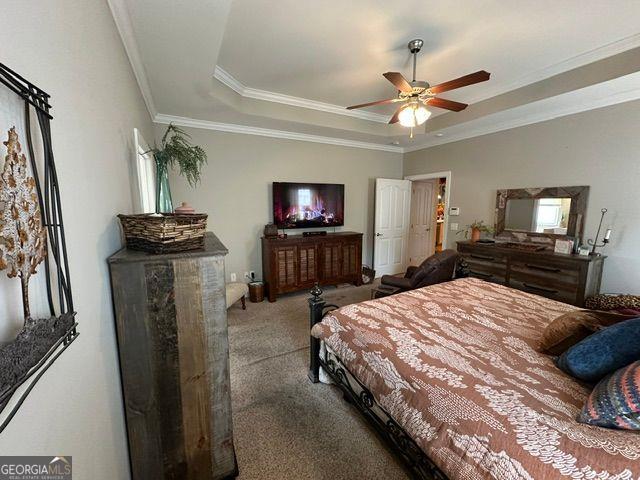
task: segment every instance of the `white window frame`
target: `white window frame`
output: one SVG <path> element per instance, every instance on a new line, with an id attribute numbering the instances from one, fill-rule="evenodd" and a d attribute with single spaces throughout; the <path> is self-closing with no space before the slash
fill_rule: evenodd
<path id="1" fill-rule="evenodd" d="M 146 142 L 137 128 L 134 128 L 135 160 L 140 207 L 141 213 L 154 213 L 156 205 L 156 165 L 147 143 Z"/>

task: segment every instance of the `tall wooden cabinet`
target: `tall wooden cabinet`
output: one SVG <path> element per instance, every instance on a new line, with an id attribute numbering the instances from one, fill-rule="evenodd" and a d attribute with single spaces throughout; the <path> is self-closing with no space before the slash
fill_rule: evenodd
<path id="1" fill-rule="evenodd" d="M 225 291 L 224 259 L 227 250 L 213 233 L 207 233 L 205 250 L 176 254 L 154 255 L 128 250 L 121 250 L 109 259 L 132 474 L 133 480 L 215 480 L 236 476 L 237 470 L 233 441 L 230 393 L 229 360 Z"/>
<path id="2" fill-rule="evenodd" d="M 279 294 L 311 288 L 316 282 L 323 284 L 353 283 L 357 285 L 361 284 L 362 233 L 350 232 L 341 232 L 318 236 L 305 237 L 301 235 L 291 235 L 284 239 L 262 237 L 262 252 L 263 274 L 269 300 L 273 302 Z"/>

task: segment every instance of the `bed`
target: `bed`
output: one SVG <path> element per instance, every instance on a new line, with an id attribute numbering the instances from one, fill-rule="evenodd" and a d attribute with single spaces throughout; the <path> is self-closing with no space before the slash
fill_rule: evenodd
<path id="1" fill-rule="evenodd" d="M 580 424 L 574 420 L 590 390 L 561 372 L 549 357 L 537 352 L 537 345 L 544 327 L 556 317 L 576 307 L 477 279 L 465 278 L 379 299 L 346 306 L 329 312 L 318 290 L 310 301 L 312 330 L 310 378 L 317 382 L 320 366 L 343 389 L 346 398 L 359 409 L 401 458 L 415 478 L 482 479 L 540 479 L 561 478 L 584 479 L 640 479 L 640 433 L 612 430 Z M 320 341 L 326 346 L 321 354 Z"/>

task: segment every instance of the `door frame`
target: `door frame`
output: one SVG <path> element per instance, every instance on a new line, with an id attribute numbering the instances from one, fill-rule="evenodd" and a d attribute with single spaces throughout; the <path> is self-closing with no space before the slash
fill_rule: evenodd
<path id="1" fill-rule="evenodd" d="M 445 199 L 445 207 L 443 229 L 444 227 L 443 244 L 443 248 L 447 248 L 447 243 L 449 231 L 449 214 L 451 193 L 452 181 L 452 171 L 440 171 L 442 172 L 437 172 L 404 176 L 405 180 L 415 181 L 442 178 L 446 178 Z"/>

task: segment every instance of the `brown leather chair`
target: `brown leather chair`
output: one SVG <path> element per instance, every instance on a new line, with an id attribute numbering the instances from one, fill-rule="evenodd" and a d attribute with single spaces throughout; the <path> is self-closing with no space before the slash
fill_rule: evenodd
<path id="1" fill-rule="evenodd" d="M 459 255 L 456 251 L 449 249 L 437 253 L 428 258 L 418 266 L 410 266 L 403 277 L 388 275 L 383 275 L 381 279 L 382 285 L 398 288 L 398 291 L 406 291 L 424 287 L 448 281 L 453 279 L 455 273 Z"/>

